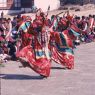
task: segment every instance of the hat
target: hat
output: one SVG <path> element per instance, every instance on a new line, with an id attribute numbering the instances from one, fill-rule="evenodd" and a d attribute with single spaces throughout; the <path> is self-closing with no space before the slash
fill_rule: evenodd
<path id="1" fill-rule="evenodd" d="M 26 19 L 28 17 L 24 15 L 23 14 L 22 19 Z"/>

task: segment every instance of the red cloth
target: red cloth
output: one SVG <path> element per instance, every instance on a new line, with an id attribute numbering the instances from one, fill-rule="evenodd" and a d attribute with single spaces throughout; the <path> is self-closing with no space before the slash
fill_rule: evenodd
<path id="1" fill-rule="evenodd" d="M 17 55 L 17 57 L 25 57 L 29 63 L 33 70 L 41 75 L 43 75 L 47 77 L 50 75 L 50 62 L 47 58 L 43 58 L 35 59 L 35 56 L 34 51 L 31 46 L 27 46 L 21 50 Z"/>
<path id="2" fill-rule="evenodd" d="M 72 29 L 76 32 L 80 33 L 80 29 L 75 25 L 73 24 L 69 27 Z"/>
<path id="3" fill-rule="evenodd" d="M 31 41 L 32 35 L 31 34 L 22 32 L 22 36 L 21 34 L 22 39 L 22 43 L 21 48 L 25 48 L 23 47 L 30 45 L 32 40 Z"/>
<path id="4" fill-rule="evenodd" d="M 59 64 L 60 64 L 68 68 L 69 69 L 73 69 L 74 67 L 74 55 L 64 52 L 60 52 L 54 47 L 52 47 L 52 60 Z"/>
<path id="5" fill-rule="evenodd" d="M 67 26 L 67 20 L 63 18 L 62 20 L 61 18 L 61 23 L 65 26 Z"/>
<path id="6" fill-rule="evenodd" d="M 1 35 L 0 37 L 0 41 L 4 41 L 4 39 Z"/>
<path id="7" fill-rule="evenodd" d="M 71 40 L 71 35 L 69 35 L 69 31 L 67 30 L 65 30 L 61 33 L 64 37 L 65 41 L 63 42 L 61 38 L 60 37 L 60 33 L 58 32 L 54 32 L 54 38 L 55 42 L 61 45 L 62 45 L 64 44 L 62 43 L 66 43 L 67 47 L 68 47 L 72 48 L 73 46 L 73 36 Z M 66 46 L 65 45 L 65 47 L 66 47 Z"/>
<path id="8" fill-rule="evenodd" d="M 60 33 L 58 32 L 51 32 L 51 37 L 52 35 L 51 40 L 51 41 L 57 43 L 51 47 L 52 59 L 53 60 L 59 64 L 60 64 L 67 67 L 69 69 L 73 69 L 74 67 L 74 55 L 72 53 L 64 51 L 62 51 L 58 49 L 57 48 L 56 44 L 60 45 L 58 46 L 60 47 L 64 49 L 64 48 L 68 48 L 72 49 L 73 47 L 73 40 L 72 42 L 73 38 L 72 40 L 70 36 L 69 37 L 69 32 L 70 31 L 66 30 L 61 33 L 61 34 L 65 35 L 63 36 L 65 37 L 66 45 L 61 44 L 64 43 L 65 43 L 64 41 L 63 43 L 61 38 L 60 40 Z"/>

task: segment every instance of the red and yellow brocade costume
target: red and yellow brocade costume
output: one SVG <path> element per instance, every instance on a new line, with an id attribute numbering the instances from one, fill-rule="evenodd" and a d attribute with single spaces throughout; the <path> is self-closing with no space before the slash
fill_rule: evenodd
<path id="1" fill-rule="evenodd" d="M 32 34 L 32 40 L 30 41 L 32 41 L 31 45 L 27 44 L 29 45 L 25 47 L 17 54 L 18 57 L 22 57 L 26 58 L 26 59 L 28 63 L 34 71 L 41 75 L 46 76 L 44 77 L 48 77 L 50 74 L 50 66 L 51 68 L 50 64 L 51 66 L 50 61 L 50 57 L 49 56 L 50 56 L 48 52 L 45 52 L 48 50 L 49 52 L 48 46 L 48 42 L 46 46 L 45 38 L 46 40 L 45 35 L 45 31 L 40 31 L 38 32 L 34 30 L 32 30 L 32 27 L 29 32 L 29 34 Z M 34 27 L 32 26 L 37 27 L 40 25 L 36 25 L 39 23 L 33 23 L 35 24 L 31 26 Z M 48 58 L 47 56 L 48 55 Z"/>

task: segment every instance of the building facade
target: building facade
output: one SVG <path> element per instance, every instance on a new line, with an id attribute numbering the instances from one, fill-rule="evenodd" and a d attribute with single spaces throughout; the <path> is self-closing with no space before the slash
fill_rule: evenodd
<path id="1" fill-rule="evenodd" d="M 60 0 L 0 0 L 0 9 L 2 12 L 3 10 L 5 14 L 17 12 L 26 11 L 27 12 L 31 10 L 32 6 L 34 6 L 38 8 L 42 8 L 45 12 L 47 10 L 48 6 L 50 6 L 50 10 L 52 10 L 57 9 L 60 5 Z"/>
<path id="2" fill-rule="evenodd" d="M 48 6 L 49 4 L 51 7 L 51 9 L 55 9 L 53 8 L 58 7 L 60 2 L 62 3 L 63 2 L 66 4 L 70 3 L 74 4 L 83 2 L 84 4 L 92 2 L 93 3 L 94 2 L 95 4 L 95 0 L 0 0 L 0 10 L 4 9 L 7 10 L 7 9 L 12 10 L 20 10 L 22 8 L 30 8 L 34 5 L 38 7 L 40 7 L 44 8 Z"/>
<path id="3" fill-rule="evenodd" d="M 4 10 L 5 8 L 5 10 L 10 9 L 10 10 L 19 9 L 21 8 L 21 0 L 0 0 L 0 9 Z"/>
<path id="4" fill-rule="evenodd" d="M 70 4 L 80 4 L 81 5 L 90 3 L 94 3 L 95 5 L 95 0 L 60 0 L 61 4 L 61 5 Z"/>

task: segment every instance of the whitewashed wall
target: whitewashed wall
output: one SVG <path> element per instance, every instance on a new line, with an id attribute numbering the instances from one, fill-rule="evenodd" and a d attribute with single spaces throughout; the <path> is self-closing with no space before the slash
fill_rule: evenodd
<path id="1" fill-rule="evenodd" d="M 42 8 L 43 11 L 47 11 L 48 6 L 50 5 L 50 10 L 54 10 L 59 8 L 60 4 L 60 0 L 34 0 L 34 5 L 38 8 Z"/>

